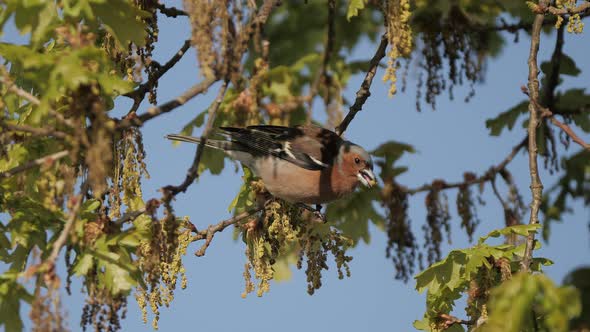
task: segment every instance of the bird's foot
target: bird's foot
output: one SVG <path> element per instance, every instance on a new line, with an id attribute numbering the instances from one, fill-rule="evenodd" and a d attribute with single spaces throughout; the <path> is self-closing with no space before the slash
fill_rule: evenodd
<path id="1" fill-rule="evenodd" d="M 322 207 L 320 204 L 316 204 L 316 205 L 315 209 L 306 204 L 302 203 L 299 203 L 295 205 L 306 210 L 310 211 L 313 215 L 313 220 L 315 221 L 319 221 L 323 223 L 327 223 L 327 219 L 325 215 L 321 211 Z"/>

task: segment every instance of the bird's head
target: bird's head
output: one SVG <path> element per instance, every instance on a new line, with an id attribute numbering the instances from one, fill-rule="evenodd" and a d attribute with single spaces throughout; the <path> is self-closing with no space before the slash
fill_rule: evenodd
<path id="1" fill-rule="evenodd" d="M 340 159 L 342 171 L 348 176 L 355 177 L 357 181 L 367 187 L 371 187 L 376 184 L 376 178 L 373 171 L 373 162 L 368 152 L 358 145 L 348 142 L 346 142 L 341 148 L 340 154 Z"/>

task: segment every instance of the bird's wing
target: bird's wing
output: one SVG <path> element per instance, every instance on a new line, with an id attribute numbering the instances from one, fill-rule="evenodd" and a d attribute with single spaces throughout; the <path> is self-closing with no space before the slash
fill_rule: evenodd
<path id="1" fill-rule="evenodd" d="M 307 126 L 291 127 L 258 125 L 244 128 L 223 127 L 221 128 L 231 140 L 240 144 L 247 148 L 252 154 L 260 156 L 272 156 L 283 159 L 303 168 L 311 170 L 320 170 L 329 167 L 333 162 L 342 141 L 340 137 L 334 133 L 328 130 L 313 126 Z"/>

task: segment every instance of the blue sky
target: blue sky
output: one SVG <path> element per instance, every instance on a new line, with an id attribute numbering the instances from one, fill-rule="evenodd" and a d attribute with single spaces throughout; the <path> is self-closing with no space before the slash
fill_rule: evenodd
<path id="1" fill-rule="evenodd" d="M 361 243 L 349 252 L 355 258 L 351 263 L 352 277 L 339 280 L 333 268 L 324 273 L 323 287 L 312 296 L 308 296 L 304 272 L 295 270 L 290 281 L 271 284 L 271 292 L 258 299 L 254 293 L 243 300 L 240 296 L 243 290 L 244 243 L 232 241 L 232 230 L 217 234 L 205 257 L 198 258 L 192 254 L 200 245 L 192 245 L 184 261 L 188 278 L 188 289 L 176 291 L 171 307 L 161 309 L 160 331 L 189 330 L 214 331 L 297 331 L 306 330 L 371 331 L 412 330 L 412 321 L 421 318 L 425 308 L 424 296 L 416 293 L 412 279 L 406 284 L 393 278 L 395 272 L 392 264 L 385 256 L 386 236 L 372 226 L 370 244 Z M 485 82 L 477 87 L 477 95 L 468 103 L 462 102 L 467 89 L 457 88 L 455 101 L 449 101 L 447 94 L 437 99 L 437 109 L 434 113 L 426 106 L 420 114 L 415 108 L 416 69 L 410 72 L 407 90 L 391 99 L 387 97 L 387 86 L 381 82 L 382 69 L 373 85 L 371 96 L 346 133 L 347 138 L 371 150 L 383 142 L 393 140 L 413 144 L 418 152 L 404 157 L 400 162 L 410 170 L 398 179 L 402 184 L 412 187 L 440 178 L 453 181 L 462 179 L 463 172 L 472 171 L 480 174 L 504 158 L 525 133 L 518 124 L 514 130 L 499 137 L 489 137 L 484 121 L 524 100 L 520 86 L 526 84 L 529 37 L 521 32 L 520 42 L 515 44 L 508 38 L 508 45 L 500 56 L 488 63 Z M 152 178 L 143 182 L 144 198 L 159 197 L 158 187 L 180 183 L 192 161 L 195 147 L 186 143 L 175 147 L 162 136 L 175 132 L 208 106 L 216 93 L 214 86 L 208 95 L 198 97 L 173 112 L 147 124 L 143 129 L 148 168 Z M 206 173 L 183 194 L 178 196 L 174 205 L 177 216 L 187 215 L 199 229 L 232 216 L 226 209 L 241 185 L 241 176 L 226 159 L 226 167 L 221 176 Z M 588 224 L 590 213 L 581 202 L 575 202 L 572 214 L 567 214 L 562 224 L 554 224 L 550 244 L 545 244 L 538 254 L 555 260 L 557 264 L 546 269 L 547 274 L 559 283 L 574 267 L 590 264 Z M 193 49 L 160 81 L 158 95 L 160 103 L 175 97 L 200 80 Z M 154 56 L 161 63 L 165 62 L 191 34 L 187 18 L 173 20 L 162 17 L 160 21 L 160 38 Z M 566 77 L 562 87 L 587 87 L 590 63 L 582 61 L 587 55 L 590 39 L 587 32 L 581 36 L 566 34 L 565 52 L 575 59 L 583 74 L 576 78 Z M 478 207 L 478 215 L 482 222 L 476 230 L 476 238 L 503 225 L 503 211 L 487 187 L 484 198 L 488 204 Z M 68 313 L 69 327 L 74 331 L 79 330 L 79 319 L 84 299 L 79 282 L 75 280 L 72 286 L 73 296 L 63 295 L 62 301 Z M 528 164 L 526 154 L 520 153 L 509 167 L 518 184 L 526 203 L 530 203 Z M 452 248 L 465 247 L 469 244 L 460 227 L 454 203 L 456 192 L 450 191 L 449 197 L 452 214 L 452 245 L 444 245 L 444 255 Z M 130 296 L 127 317 L 123 322 L 123 331 L 151 331 L 151 323 L 144 325 L 134 299 Z M 424 237 L 420 229 L 425 221 L 424 194 L 412 197 L 410 201 L 410 217 L 418 238 Z M 351 55 L 356 58 L 370 58 L 377 45 L 364 40 Z M 554 36 L 542 38 L 539 60 L 548 59 L 553 49 Z M 355 76 L 344 93 L 349 100 L 353 99 L 363 77 Z M 540 175 L 547 189 L 557 179 L 543 169 Z M 130 106 L 129 101 L 122 99 L 114 112 L 122 115 Z M 5 35 L 5 41 L 15 40 L 14 31 Z M 322 113 L 322 104 L 313 107 L 317 114 Z M 143 112 L 149 107 L 145 102 L 138 111 Z M 570 152 L 578 151 L 578 146 L 572 145 Z M 589 135 L 581 135 L 586 141 L 590 141 Z"/>

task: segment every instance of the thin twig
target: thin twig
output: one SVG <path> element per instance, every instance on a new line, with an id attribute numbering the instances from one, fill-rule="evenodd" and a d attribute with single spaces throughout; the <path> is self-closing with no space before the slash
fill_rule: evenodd
<path id="1" fill-rule="evenodd" d="M 532 30 L 530 52 L 528 60 L 528 64 L 529 72 L 528 77 L 529 105 L 528 107 L 530 116 L 528 127 L 528 142 L 529 164 L 529 170 L 531 178 L 531 187 L 532 200 L 530 206 L 530 213 L 529 224 L 539 224 L 538 215 L 542 199 L 542 191 L 543 187 L 538 173 L 536 132 L 539 121 L 539 115 L 536 105 L 539 94 L 539 87 L 537 58 L 540 42 L 540 35 L 544 18 L 544 14 L 540 13 L 535 16 Z M 521 264 L 521 270 L 528 272 L 532 258 L 532 252 L 534 245 L 534 233 L 531 232 L 527 237 L 525 250 Z M 540 0 L 540 6 L 548 6 L 548 0 Z"/>
<path id="2" fill-rule="evenodd" d="M 313 100 L 319 89 L 320 83 L 325 82 L 328 93 L 329 94 L 329 85 L 330 79 L 328 75 L 328 66 L 333 52 L 335 36 L 335 14 L 336 8 L 335 0 L 328 0 L 328 27 L 326 35 L 326 39 L 321 66 L 315 79 L 311 85 L 308 96 L 309 98 L 306 113 L 307 111 L 307 116 L 306 120 L 307 124 L 310 124 L 312 120 L 313 106 Z M 330 99 L 329 95 L 325 99 L 327 104 Z"/>
<path id="3" fill-rule="evenodd" d="M 521 20 L 515 23 L 509 23 L 503 22 L 497 25 L 490 25 L 473 23 L 469 26 L 474 29 L 480 31 L 506 31 L 514 33 L 520 30 L 530 31 L 532 28 L 532 23 L 529 21 L 523 21 Z M 556 21 L 557 21 L 556 16 L 547 16 L 543 22 L 543 26 L 555 25 Z M 590 16 L 590 12 L 584 12 L 580 13 L 579 12 L 581 20 L 582 19 Z"/>
<path id="4" fill-rule="evenodd" d="M 440 314 L 439 317 L 441 319 L 445 329 L 447 329 L 451 327 L 451 326 L 455 324 L 473 325 L 476 323 L 472 320 L 468 320 L 460 319 L 456 317 L 449 314 Z"/>
<path id="5" fill-rule="evenodd" d="M 549 109 L 545 108 L 541 108 L 542 112 L 541 115 L 548 118 L 554 125 L 558 127 L 571 138 L 574 142 L 578 144 L 586 150 L 590 150 L 590 144 L 587 143 L 576 134 L 572 128 L 568 125 L 556 119 L 553 113 Z"/>
<path id="6" fill-rule="evenodd" d="M 67 239 L 76 219 L 81 207 L 83 201 L 85 196 L 86 191 L 88 187 L 86 182 L 81 185 L 80 193 L 71 199 L 73 204 L 70 210 L 68 218 L 65 223 L 58 237 L 53 244 L 51 253 L 43 263 L 47 270 L 45 271 L 53 271 L 58 256 L 61 249 L 66 243 Z"/>
<path id="7" fill-rule="evenodd" d="M 502 197 L 499 192 L 497 188 L 495 178 L 490 181 L 491 183 L 494 195 L 495 195 L 501 204 L 504 210 L 509 210 L 509 206 L 508 205 Z M 510 225 L 506 225 L 507 228 Z"/>
<path id="8" fill-rule="evenodd" d="M 417 193 L 426 191 L 430 191 L 434 189 L 441 190 L 457 188 L 478 184 L 493 180 L 495 178 L 496 174 L 506 168 L 509 163 L 513 160 L 516 155 L 522 148 L 526 146 L 527 138 L 525 137 L 520 143 L 513 147 L 511 151 L 508 156 L 503 159 L 498 165 L 492 167 L 484 174 L 476 178 L 471 180 L 453 183 L 441 183 L 437 181 L 437 185 L 430 184 L 426 184 L 422 186 L 412 189 L 407 189 L 405 190 L 408 194 L 413 195 Z"/>
<path id="9" fill-rule="evenodd" d="M 384 34 L 381 39 L 381 41 L 377 50 L 370 62 L 370 66 L 360 87 L 356 94 L 356 98 L 354 104 L 350 108 L 348 113 L 341 123 L 337 126 L 335 130 L 338 135 L 342 135 L 356 115 L 362 108 L 368 97 L 371 95 L 370 88 L 378 66 L 380 61 L 386 54 L 386 49 L 388 42 L 387 36 Z"/>
<path id="10" fill-rule="evenodd" d="M 585 149 L 590 150 L 590 144 L 587 143 L 577 135 L 571 127 L 555 118 L 554 113 L 550 110 L 555 107 L 555 90 L 559 82 L 560 70 L 563 46 L 564 44 L 564 25 L 562 24 L 558 30 L 555 47 L 550 62 L 551 66 L 551 70 L 547 75 L 546 83 L 543 87 L 543 98 L 545 106 L 547 107 L 541 106 L 537 100 L 532 100 L 537 110 L 541 111 L 541 118 L 547 118 L 556 126 L 562 130 L 575 142 Z M 530 99 L 530 91 L 528 94 Z"/>
<path id="11" fill-rule="evenodd" d="M 37 136 L 53 136 L 57 138 L 61 138 L 62 139 L 67 137 L 66 133 L 49 128 L 39 127 L 41 128 L 24 125 L 16 125 L 10 124 L 3 122 L 0 118 L 0 126 L 9 130 L 16 131 L 25 132 L 30 133 Z"/>
<path id="12" fill-rule="evenodd" d="M 212 240 L 216 232 L 222 232 L 225 228 L 238 222 L 263 210 L 263 207 L 261 207 L 256 209 L 248 211 L 243 212 L 231 218 L 214 225 L 210 225 L 206 230 L 202 230 L 198 232 L 193 238 L 193 242 L 205 239 L 205 243 L 195 253 L 195 255 L 200 257 L 204 255 Z"/>
<path id="13" fill-rule="evenodd" d="M 115 225 L 121 225 L 128 221 L 130 221 L 134 220 L 138 217 L 146 212 L 146 208 L 143 208 L 138 210 L 132 211 L 128 211 L 122 216 L 118 219 L 111 222 Z"/>
<path id="14" fill-rule="evenodd" d="M 147 113 L 137 116 L 133 114 L 119 121 L 117 127 L 120 130 L 135 126 L 141 126 L 146 122 L 162 114 L 167 113 L 184 104 L 196 96 L 207 91 L 210 86 L 218 80 L 214 77 L 210 77 L 186 90 L 182 95 L 181 95 L 159 106 L 149 108 Z"/>
<path id="15" fill-rule="evenodd" d="M 185 192 L 189 185 L 199 176 L 198 171 L 199 165 L 207 139 L 211 133 L 216 115 L 216 113 L 223 100 L 228 84 L 228 80 L 225 80 L 222 84 L 216 98 L 213 103 L 209 108 L 208 113 L 208 119 L 195 154 L 195 157 L 192 164 L 187 173 L 185 180 L 179 186 L 168 186 L 163 188 L 174 196 L 180 192 Z"/>
<path id="16" fill-rule="evenodd" d="M 174 66 L 179 62 L 190 47 L 190 40 L 186 40 L 178 51 L 163 65 L 159 67 L 155 73 L 151 76 L 149 80 L 145 82 L 140 85 L 134 90 L 124 95 L 134 100 L 134 104 L 129 113 L 136 111 L 139 105 L 149 91 L 152 85 L 157 81 Z"/>
<path id="17" fill-rule="evenodd" d="M 8 91 L 12 92 L 18 96 L 23 98 L 27 100 L 33 104 L 37 106 L 39 106 L 41 103 L 39 99 L 33 95 L 27 92 L 16 85 L 9 79 L 3 75 L 0 75 L 0 83 L 6 84 L 7 86 Z"/>
<path id="18" fill-rule="evenodd" d="M 178 9 L 174 7 L 167 7 L 163 4 L 158 3 L 156 6 L 160 12 L 168 17 L 176 18 L 178 16 L 188 16 L 188 14 L 183 10 Z"/>
<path id="19" fill-rule="evenodd" d="M 44 164 L 51 163 L 62 158 L 67 156 L 70 152 L 66 150 L 65 150 L 55 153 L 33 160 L 21 165 L 0 173 L 0 180 L 10 177 L 20 172 L 22 172 L 37 166 Z"/>

